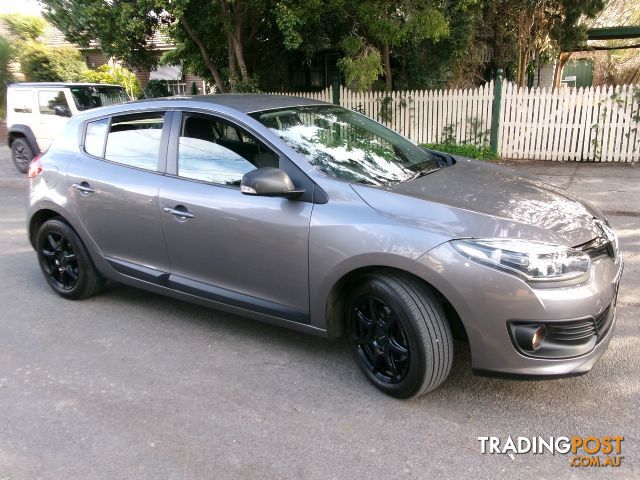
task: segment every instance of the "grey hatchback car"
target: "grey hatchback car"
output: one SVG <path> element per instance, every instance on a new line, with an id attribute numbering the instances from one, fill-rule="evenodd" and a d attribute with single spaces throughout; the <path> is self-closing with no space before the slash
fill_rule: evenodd
<path id="1" fill-rule="evenodd" d="M 585 374 L 605 351 L 614 331 L 616 296 L 623 265 L 615 235 L 600 211 L 548 185 L 510 175 L 499 166 L 423 149 L 382 125 L 355 112 L 331 104 L 288 96 L 218 95 L 142 101 L 92 110 L 73 117 L 49 150 L 30 164 L 28 235 L 48 284 L 65 299 L 80 299 L 97 293 L 107 279 L 327 338 L 344 336 L 360 369 L 377 388 L 399 399 L 416 396 L 438 387 L 449 374 L 454 357 L 454 338 L 469 342 L 473 372 L 487 375 L 544 378 Z"/>

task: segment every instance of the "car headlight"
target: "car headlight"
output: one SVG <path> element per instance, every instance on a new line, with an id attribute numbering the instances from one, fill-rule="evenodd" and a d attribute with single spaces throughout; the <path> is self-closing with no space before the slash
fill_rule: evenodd
<path id="1" fill-rule="evenodd" d="M 452 245 L 466 257 L 487 265 L 519 275 L 529 281 L 558 281 L 576 279 L 588 273 L 591 265 L 590 257 L 586 253 L 576 249 L 559 245 L 536 241 L 530 241 L 518 239 L 462 239 L 451 241 Z"/>

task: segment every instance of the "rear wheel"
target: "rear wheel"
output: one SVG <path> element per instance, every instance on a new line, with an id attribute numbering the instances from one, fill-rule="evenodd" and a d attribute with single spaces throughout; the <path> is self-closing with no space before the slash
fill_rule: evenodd
<path id="1" fill-rule="evenodd" d="M 13 141 L 11 145 L 12 153 L 12 158 L 17 169 L 22 173 L 27 173 L 31 161 L 35 155 L 28 143 L 24 138 L 18 138 Z"/>
<path id="2" fill-rule="evenodd" d="M 359 366 L 367 378 L 380 390 L 399 399 L 417 396 L 434 389 L 444 381 L 450 372 L 453 359 L 452 335 L 442 307 L 433 291 L 421 282 L 407 275 L 394 272 L 382 271 L 362 277 L 350 293 L 346 303 L 346 331 L 349 344 Z"/>
<path id="3" fill-rule="evenodd" d="M 96 293 L 104 286 L 105 280 L 99 275 L 78 235 L 68 224 L 58 218 L 47 220 L 40 228 L 36 238 L 36 248 L 40 266 L 50 287 L 62 297 L 75 300 L 85 298 Z"/>

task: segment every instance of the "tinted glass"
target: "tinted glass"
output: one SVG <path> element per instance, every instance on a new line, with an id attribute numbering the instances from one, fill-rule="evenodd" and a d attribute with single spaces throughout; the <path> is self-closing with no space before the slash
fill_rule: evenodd
<path id="1" fill-rule="evenodd" d="M 178 175 L 184 177 L 217 184 L 239 186 L 243 175 L 259 166 L 277 166 L 277 157 L 268 151 L 254 140 L 248 141 L 243 141 L 250 138 L 248 134 L 241 133 L 240 137 L 235 127 L 225 122 L 208 117 L 196 116 L 187 116 L 184 120 L 179 142 L 178 159 Z M 229 139 L 229 132 L 237 132 L 233 138 Z"/>
<path id="2" fill-rule="evenodd" d="M 130 100 L 123 87 L 107 86 L 71 86 L 70 90 L 77 108 L 80 111 L 105 106 L 124 103 Z"/>
<path id="3" fill-rule="evenodd" d="M 164 120 L 164 114 L 153 114 L 144 116 L 136 115 L 137 116 L 114 117 L 109 130 L 105 155 L 105 159 L 126 165 L 151 170 L 157 170 L 159 155 L 160 142 Z"/>
<path id="4" fill-rule="evenodd" d="M 320 105 L 287 108 L 253 113 L 252 116 L 268 127 L 300 154 L 306 157 L 309 162 L 328 175 L 344 180 L 375 185 L 384 185 L 409 180 L 419 174 L 439 169 L 437 157 L 384 126 L 360 114 L 337 106 Z"/>
<path id="5" fill-rule="evenodd" d="M 98 157 L 102 157 L 106 132 L 108 127 L 108 119 L 104 119 L 88 123 L 87 125 L 84 144 L 85 151 L 89 154 Z"/>
<path id="6" fill-rule="evenodd" d="M 64 116 L 70 116 L 71 114 L 64 92 L 60 90 L 61 91 L 42 91 L 38 92 L 39 108 L 41 114 L 50 115 L 54 115 L 56 114 Z"/>

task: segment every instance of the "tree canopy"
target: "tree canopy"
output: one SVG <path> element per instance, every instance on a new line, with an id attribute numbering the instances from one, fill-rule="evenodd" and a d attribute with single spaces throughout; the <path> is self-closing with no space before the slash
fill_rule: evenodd
<path id="1" fill-rule="evenodd" d="M 318 52 L 333 51 L 339 54 L 338 66 L 346 83 L 356 89 L 422 88 L 450 84 L 466 86 L 485 80 L 496 67 L 506 68 L 513 79 L 523 85 L 533 64 L 545 55 L 550 57 L 584 39 L 581 18 L 593 16 L 604 7 L 602 0 L 260 0 L 43 0 L 45 17 L 63 31 L 68 40 L 83 46 L 98 42 L 105 53 L 132 67 L 148 68 L 160 62 L 179 63 L 187 70 L 204 77 L 216 85 L 219 91 L 250 91 L 285 84 L 282 71 L 274 66 L 294 62 L 310 64 Z M 152 46 L 159 33 L 177 47 L 159 58 Z M 487 51 L 493 51 L 493 58 L 487 63 Z"/>

